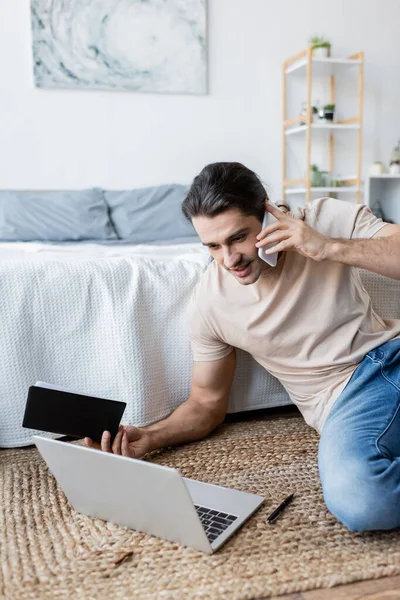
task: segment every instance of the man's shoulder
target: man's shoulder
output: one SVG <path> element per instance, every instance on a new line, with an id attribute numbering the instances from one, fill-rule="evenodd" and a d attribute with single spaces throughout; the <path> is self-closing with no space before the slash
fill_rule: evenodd
<path id="1" fill-rule="evenodd" d="M 352 233 L 357 215 L 362 205 L 355 204 L 349 201 L 328 197 L 322 197 L 311 201 L 304 206 L 300 208 L 301 216 L 305 223 L 315 229 L 332 237 L 341 237 L 350 238 Z"/>
<path id="2" fill-rule="evenodd" d="M 303 207 L 299 207 L 302 213 L 310 218 L 314 218 L 322 214 L 332 215 L 345 212 L 352 212 L 354 206 L 352 203 L 345 200 L 340 200 L 336 198 L 328 197 L 319 197 L 321 198 L 314 199 L 309 202 Z"/>
<path id="3" fill-rule="evenodd" d="M 218 304 L 219 291 L 217 282 L 218 278 L 218 266 L 213 260 L 203 272 L 192 291 L 188 307 L 188 313 L 190 328 L 192 330 L 197 330 L 201 324 L 202 328 L 206 322 L 208 323 L 213 312 L 213 308 Z"/>

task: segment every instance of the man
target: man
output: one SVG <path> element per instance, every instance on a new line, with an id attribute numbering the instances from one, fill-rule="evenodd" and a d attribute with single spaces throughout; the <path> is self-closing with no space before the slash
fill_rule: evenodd
<path id="1" fill-rule="evenodd" d="M 235 348 L 245 349 L 267 370 L 279 379 L 309 424 L 321 434 L 319 449 L 319 468 L 325 501 L 329 510 L 352 531 L 393 528 L 400 525 L 400 319 L 383 319 L 375 313 L 355 266 L 400 280 L 400 226 L 386 223 L 375 217 L 367 207 L 329 198 L 321 198 L 299 209 L 296 215 L 279 210 L 269 203 L 265 190 L 257 175 L 239 163 L 215 163 L 205 167 L 194 180 L 182 207 L 214 260 L 204 273 L 194 292 L 190 308 L 189 330 L 194 358 L 191 392 L 189 398 L 166 419 L 147 428 L 121 427 L 111 447 L 109 432 L 104 432 L 101 448 L 106 451 L 138 458 L 152 450 L 203 438 L 224 421 L 235 368 Z M 258 257 L 258 248 L 277 242 L 268 252 L 279 252 L 277 266 L 272 268 Z M 260 232 L 265 209 L 278 220 Z"/>

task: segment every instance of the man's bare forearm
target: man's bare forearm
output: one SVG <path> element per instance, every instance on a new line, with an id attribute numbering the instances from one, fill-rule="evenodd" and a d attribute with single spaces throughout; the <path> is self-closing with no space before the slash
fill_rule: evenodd
<path id="1" fill-rule="evenodd" d="M 152 425 L 145 427 L 146 432 L 151 434 L 151 450 L 173 445 L 177 445 L 188 442 L 202 439 L 224 421 L 224 414 L 212 411 L 205 406 L 198 402 L 193 398 L 189 397 L 189 399 L 181 405 L 167 418 Z"/>
<path id="2" fill-rule="evenodd" d="M 390 236 L 370 239 L 358 239 L 353 240 L 339 239 L 331 239 L 327 247 L 326 259 L 368 270 L 395 279 L 400 279 L 400 234 L 397 233 Z"/>

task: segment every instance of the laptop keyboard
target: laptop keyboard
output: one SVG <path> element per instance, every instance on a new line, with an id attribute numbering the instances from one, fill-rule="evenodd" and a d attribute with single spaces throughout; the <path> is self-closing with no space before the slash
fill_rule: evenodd
<path id="1" fill-rule="evenodd" d="M 211 543 L 230 525 L 237 519 L 237 517 L 229 514 L 197 505 L 195 507 L 208 539 Z"/>

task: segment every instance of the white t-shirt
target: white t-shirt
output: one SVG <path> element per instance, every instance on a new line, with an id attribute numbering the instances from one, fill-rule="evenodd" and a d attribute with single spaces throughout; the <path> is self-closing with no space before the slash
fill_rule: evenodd
<path id="1" fill-rule="evenodd" d="M 243 286 L 214 260 L 204 273 L 193 293 L 189 309 L 189 329 L 194 361 L 213 361 L 227 356 L 234 347 L 247 351 L 270 373 L 280 381 L 303 415 L 306 422 L 320 432 L 331 407 L 348 382 L 356 367 L 370 350 L 400 335 L 400 319 L 382 319 L 372 308 L 370 298 L 362 283 L 357 269 L 337 262 L 329 261 L 317 262 L 293 251 L 282 253 L 275 268 L 271 268 L 252 285 Z M 290 215 L 302 219 L 314 229 L 330 237 L 346 239 L 370 238 L 387 224 L 375 217 L 367 206 L 329 198 L 322 198 L 311 202 Z"/>

